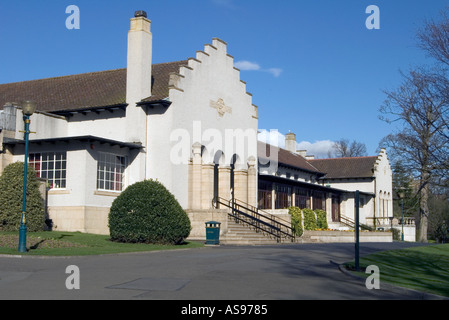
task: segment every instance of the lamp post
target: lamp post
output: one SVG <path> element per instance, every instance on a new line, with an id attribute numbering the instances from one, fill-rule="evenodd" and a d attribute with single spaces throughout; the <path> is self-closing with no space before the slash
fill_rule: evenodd
<path id="1" fill-rule="evenodd" d="M 401 236 L 401 241 L 404 241 L 404 204 L 405 192 L 402 190 L 400 190 L 399 193 L 399 197 L 401 200 L 401 211 L 402 219 L 401 223 L 402 227 Z"/>
<path id="2" fill-rule="evenodd" d="M 36 108 L 36 104 L 32 101 L 24 101 L 22 105 L 22 110 L 24 123 L 25 127 L 24 134 L 25 145 L 24 158 L 24 166 L 23 189 L 23 197 L 21 219 L 19 231 L 19 239 L 18 252 L 27 252 L 26 245 L 27 228 L 26 223 L 26 203 L 27 181 L 28 157 L 29 136 L 30 132 L 30 116 L 35 112 Z"/>

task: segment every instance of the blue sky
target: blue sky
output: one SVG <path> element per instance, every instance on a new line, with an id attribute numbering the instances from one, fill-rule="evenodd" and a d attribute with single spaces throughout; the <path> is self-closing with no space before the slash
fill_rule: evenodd
<path id="1" fill-rule="evenodd" d="M 241 79 L 247 82 L 247 91 L 253 94 L 253 103 L 259 107 L 259 129 L 276 130 L 283 134 L 292 131 L 296 134 L 301 146 L 320 156 L 319 149 L 340 138 L 355 139 L 366 144 L 370 155 L 375 154 L 380 140 L 395 129 L 379 119 L 379 107 L 386 98 L 382 90 L 396 88 L 401 82 L 399 70 L 407 71 L 410 67 L 431 62 L 416 46 L 415 35 L 426 19 L 439 18 L 440 12 L 449 5 L 448 0 L 339 0 L 229 0 L 91 1 L 79 0 L 29 1 L 20 0 L 0 2 L 0 83 L 5 83 L 126 67 L 126 48 L 129 20 L 136 10 L 145 10 L 152 23 L 154 63 L 182 60 L 193 56 L 216 36 L 228 43 L 228 50 L 241 70 Z M 365 11 L 370 4 L 380 8 L 380 30 L 368 30 L 364 24 L 369 15 Z M 68 30 L 65 25 L 68 15 L 65 11 L 70 4 L 80 8 L 80 30 Z"/>

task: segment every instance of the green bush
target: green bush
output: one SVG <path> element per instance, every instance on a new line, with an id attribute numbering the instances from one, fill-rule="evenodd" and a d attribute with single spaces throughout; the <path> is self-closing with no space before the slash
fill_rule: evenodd
<path id="1" fill-rule="evenodd" d="M 304 229 L 307 230 L 315 230 L 317 227 L 317 222 L 315 214 L 313 210 L 309 209 L 303 209 L 304 223 Z"/>
<path id="2" fill-rule="evenodd" d="M 159 182 L 152 180 L 146 180 L 134 184 L 125 189 L 114 201 L 111 207 L 109 215 L 109 222 L 110 236 L 112 241 L 131 243 L 174 244 L 180 244 L 187 238 L 190 233 L 191 229 L 190 221 L 187 215 L 173 195 Z"/>
<path id="3" fill-rule="evenodd" d="M 387 230 L 391 232 L 392 232 L 393 240 L 398 241 L 402 240 L 401 239 L 401 231 L 395 228 L 391 228 Z"/>
<path id="4" fill-rule="evenodd" d="M 302 236 L 303 232 L 302 220 L 302 216 L 301 209 L 297 207 L 290 207 L 289 206 L 288 211 L 291 216 L 291 225 L 294 232 L 296 236 Z"/>
<path id="5" fill-rule="evenodd" d="M 23 186 L 24 166 L 24 162 L 16 162 L 5 167 L 0 177 L 0 230 L 5 231 L 19 231 L 23 202 Z M 43 231 L 45 227 L 45 218 L 44 201 L 39 190 L 40 183 L 37 177 L 35 171 L 32 167 L 28 167 L 27 176 L 26 219 L 27 231 L 33 232 L 38 231 Z"/>
<path id="6" fill-rule="evenodd" d="M 317 209 L 315 211 L 317 223 L 317 228 L 320 229 L 328 229 L 328 226 L 326 212 L 323 210 Z"/>

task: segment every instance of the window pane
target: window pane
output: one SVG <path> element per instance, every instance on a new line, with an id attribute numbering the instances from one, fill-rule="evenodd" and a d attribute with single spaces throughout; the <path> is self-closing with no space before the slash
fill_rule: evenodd
<path id="1" fill-rule="evenodd" d="M 123 186 L 124 173 L 126 165 L 126 157 L 110 154 L 104 153 L 100 153 L 98 158 L 97 175 L 97 188 L 106 190 L 115 191 L 121 191 Z"/>

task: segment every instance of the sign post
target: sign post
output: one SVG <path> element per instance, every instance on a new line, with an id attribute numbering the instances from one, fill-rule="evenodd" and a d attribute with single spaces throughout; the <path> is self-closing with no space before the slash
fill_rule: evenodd
<path id="1" fill-rule="evenodd" d="M 356 271 L 360 271 L 359 258 L 359 191 L 358 189 L 355 193 L 355 267 Z"/>

